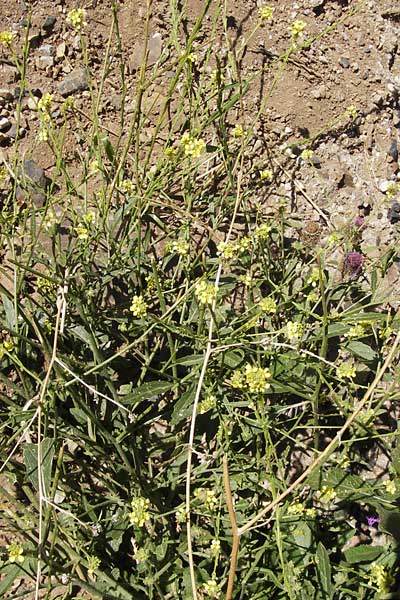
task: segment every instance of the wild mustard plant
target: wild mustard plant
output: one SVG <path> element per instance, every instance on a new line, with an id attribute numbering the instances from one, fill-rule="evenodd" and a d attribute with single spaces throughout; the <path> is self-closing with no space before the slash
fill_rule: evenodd
<path id="1" fill-rule="evenodd" d="M 132 299 L 131 304 L 129 309 L 135 317 L 140 318 L 146 316 L 148 308 L 148 306 L 144 299 L 142 295 L 135 295 Z"/>
<path id="2" fill-rule="evenodd" d="M 71 9 L 68 13 L 66 19 L 67 23 L 72 27 L 78 31 L 87 26 L 87 22 L 85 21 L 86 17 L 86 10 L 82 8 L 78 8 L 76 9 Z"/>

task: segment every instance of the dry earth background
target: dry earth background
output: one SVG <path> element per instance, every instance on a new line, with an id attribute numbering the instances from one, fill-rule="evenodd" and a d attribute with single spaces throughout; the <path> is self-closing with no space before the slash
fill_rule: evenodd
<path id="1" fill-rule="evenodd" d="M 263 202 L 265 214 L 274 213 L 279 197 L 289 198 L 294 216 L 305 224 L 319 225 L 322 238 L 330 231 L 349 227 L 359 214 L 365 217 L 361 248 L 370 260 L 377 259 L 399 240 L 400 206 L 390 192 L 394 183 L 400 182 L 399 160 L 400 128 L 400 8 L 396 0 L 369 0 L 359 13 L 338 25 L 290 62 L 275 86 L 249 144 L 248 157 L 256 165 L 269 164 L 272 148 L 282 148 L 278 164 L 285 174 L 274 181 L 274 196 L 255 191 L 255 202 Z M 32 15 L 27 81 L 37 99 L 46 92 L 54 94 L 53 120 L 61 119 L 60 107 L 67 96 L 73 95 L 75 110 L 68 127 L 66 146 L 72 167 L 76 162 L 76 178 L 80 177 L 76 147 L 82 155 L 87 149 L 82 132 L 92 127 L 89 91 L 84 73 L 79 38 L 65 23 L 67 11 L 78 6 L 87 9 L 89 60 L 94 87 L 100 83 L 111 20 L 111 3 L 103 0 L 84 2 L 38 0 L 30 4 Z M 288 48 L 288 27 L 295 18 L 307 22 L 307 35 L 316 35 L 341 19 L 357 3 L 345 0 L 269 0 L 274 12 L 274 20 L 258 30 L 242 60 L 241 69 L 243 80 Z M 128 67 L 128 95 L 124 101 L 128 126 L 135 104 L 135 86 L 143 52 L 146 2 L 120 0 L 119 19 L 123 57 Z M 39 124 L 35 100 L 28 95 L 23 99 L 20 151 L 22 161 L 34 160 L 24 167 L 35 170 L 38 185 L 44 175 L 51 179 L 55 169 L 54 158 L 46 143 L 37 139 Z M 0 155 L 12 163 L 13 143 L 16 135 L 15 112 L 19 89 L 16 69 L 0 53 Z M 100 126 L 113 138 L 119 135 L 121 103 L 118 59 L 105 79 L 103 101 L 99 108 Z M 259 4 L 254 0 L 227 0 L 231 46 L 239 46 L 257 24 Z M 167 0 L 153 0 L 151 12 L 148 61 L 150 69 L 163 54 L 171 27 Z M 164 72 L 147 90 L 144 101 L 148 115 L 147 124 L 140 133 L 143 143 L 152 138 L 171 72 Z M 27 2 L 3 0 L 0 7 L 1 29 L 16 31 L 21 41 L 26 27 Z M 255 78 L 243 104 L 247 126 L 253 126 L 253 116 L 271 85 L 276 72 L 267 72 L 265 79 Z M 382 298 L 389 293 L 392 305 L 398 307 L 400 298 L 400 262 L 395 260 L 382 284 Z M 187 6 L 188 19 L 179 33 L 183 47 L 204 4 L 198 0 L 189 0 Z M 312 145 L 314 153 L 311 163 L 301 159 L 299 145 L 304 138 L 312 138 L 325 129 Z M 351 104 L 357 108 L 358 116 L 347 126 L 329 127 Z M 199 67 L 207 50 L 199 35 L 194 45 Z M 7 286 L 7 256 L 2 256 L 2 279 Z M 222 35 L 214 51 L 223 54 L 225 41 Z M 226 124 L 232 129 L 236 122 Z"/>

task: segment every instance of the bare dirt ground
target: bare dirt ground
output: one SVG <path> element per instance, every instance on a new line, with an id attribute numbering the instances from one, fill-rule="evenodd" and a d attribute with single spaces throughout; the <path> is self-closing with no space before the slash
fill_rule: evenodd
<path id="1" fill-rule="evenodd" d="M 351 0 L 269 0 L 268 4 L 275 9 L 273 20 L 257 30 L 242 60 L 241 75 L 245 80 L 287 49 L 289 26 L 295 18 L 307 23 L 307 36 L 317 36 L 315 43 L 290 61 L 266 102 L 259 124 L 255 130 L 249 153 L 257 164 L 268 163 L 271 148 L 279 148 L 288 177 L 277 181 L 276 194 L 291 197 L 294 217 L 320 225 L 324 233 L 349 227 L 358 215 L 366 218 L 360 247 L 371 260 L 377 259 L 397 244 L 400 207 L 391 191 L 400 178 L 398 149 L 400 142 L 400 6 L 396 0 L 368 0 L 360 12 L 347 20 L 339 21 L 358 3 Z M 74 7 L 84 7 L 87 11 L 87 38 L 93 87 L 100 85 L 112 14 L 110 1 L 37 0 L 29 3 L 18 0 L 6 0 L 0 5 L 1 29 L 15 31 L 18 35 L 16 46 L 21 47 L 27 24 L 28 7 L 32 9 L 27 81 L 36 99 L 47 92 L 54 93 L 54 119 L 62 118 L 58 109 L 69 94 L 64 86 L 71 85 L 75 108 L 74 117 L 68 125 L 65 144 L 71 163 L 79 165 L 75 151 L 86 152 L 85 140 L 76 133 L 92 126 L 90 95 L 81 69 L 83 65 L 79 37 L 66 24 L 66 14 Z M 120 0 L 118 20 L 122 42 L 122 53 L 128 67 L 126 104 L 127 124 L 134 109 L 135 89 L 143 50 L 146 3 L 135 0 Z M 12 158 L 15 135 L 15 111 L 20 88 L 16 69 L 0 50 L 0 157 Z M 27 94 L 23 101 L 20 151 L 22 159 L 33 159 L 50 179 L 55 168 L 54 157 L 46 143 L 38 141 L 39 124 L 35 102 Z M 104 82 L 104 101 L 99 108 L 100 126 L 112 137 L 119 136 L 121 100 L 118 65 L 116 60 L 110 66 Z M 228 0 L 228 29 L 231 47 L 239 47 L 259 20 L 257 0 Z M 153 0 L 151 11 L 149 46 L 149 64 L 156 62 L 162 53 L 171 29 L 168 0 Z M 244 104 L 245 115 L 249 124 L 263 101 L 277 73 L 265 69 L 265 79 L 256 78 Z M 395 259 L 382 286 L 382 294 L 389 293 L 391 305 L 400 305 L 400 263 Z M 153 83 L 147 93 L 151 114 L 156 117 L 171 74 L 167 72 Z M 203 5 L 202 0 L 188 0 L 188 17 L 179 35 L 183 46 Z M 305 138 L 312 138 L 327 127 L 327 132 L 316 139 L 312 161 L 300 159 L 299 143 Z M 350 105 L 357 108 L 357 117 L 345 126 L 329 127 Z M 201 58 L 207 50 L 200 35 L 195 44 L 201 70 Z M 215 45 L 216 55 L 223 52 L 227 42 L 222 35 Z M 150 118 L 147 130 L 140 132 L 144 139 L 155 130 Z M 319 34 L 336 23 L 331 31 L 318 38 Z M 270 209 L 275 210 L 274 201 L 269 195 Z M 293 194 L 293 176 L 298 183 Z"/>

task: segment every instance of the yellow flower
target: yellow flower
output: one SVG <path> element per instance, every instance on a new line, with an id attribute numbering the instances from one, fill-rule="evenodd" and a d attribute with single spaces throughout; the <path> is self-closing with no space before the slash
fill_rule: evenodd
<path id="1" fill-rule="evenodd" d="M 205 595 L 211 598 L 219 598 L 220 596 L 220 587 L 215 579 L 213 578 L 214 579 L 210 579 L 205 583 L 203 585 L 203 590 Z"/>
<path id="2" fill-rule="evenodd" d="M 201 139 L 197 139 L 192 136 L 186 131 L 182 136 L 180 144 L 185 155 L 186 156 L 197 158 L 204 152 L 206 146 L 205 142 Z"/>
<path id="3" fill-rule="evenodd" d="M 351 105 L 347 107 L 346 111 L 350 118 L 353 119 L 357 116 L 357 108 L 353 105 Z"/>
<path id="4" fill-rule="evenodd" d="M 217 399 L 215 395 L 211 394 L 207 394 L 207 395 L 201 403 L 200 402 L 199 408 L 199 412 L 200 414 L 204 414 L 210 410 L 211 410 L 216 407 L 217 403 Z"/>
<path id="5" fill-rule="evenodd" d="M 88 575 L 91 579 L 95 579 L 95 571 L 97 570 L 101 563 L 101 561 L 98 557 L 94 556 L 89 556 L 88 559 L 88 569 L 87 573 Z"/>
<path id="6" fill-rule="evenodd" d="M 23 553 L 24 552 L 23 548 L 21 544 L 17 542 L 12 542 L 12 543 L 6 546 L 8 551 L 8 559 L 10 563 L 18 563 L 22 564 L 24 562 L 24 558 Z"/>
<path id="7" fill-rule="evenodd" d="M 190 248 L 189 244 L 186 240 L 182 238 L 178 238 L 178 239 L 173 241 L 168 244 L 167 248 L 169 252 L 178 254 L 178 255 L 182 256 L 186 256 L 189 252 L 189 248 Z"/>
<path id="8" fill-rule="evenodd" d="M 215 557 L 219 556 L 221 549 L 221 543 L 219 540 L 213 539 L 210 546 L 210 552 L 213 557 Z"/>
<path id="9" fill-rule="evenodd" d="M 354 378 L 356 374 L 356 370 L 353 364 L 349 362 L 344 362 L 336 368 L 336 372 L 337 376 L 341 379 L 347 378 L 350 379 Z"/>
<path id="10" fill-rule="evenodd" d="M 141 295 L 135 295 L 132 299 L 130 310 L 133 314 L 136 317 L 141 318 L 139 317 L 144 317 L 147 313 L 148 306 Z"/>
<path id="11" fill-rule="evenodd" d="M 268 20 L 272 19 L 273 13 L 273 8 L 267 5 L 259 8 L 259 13 L 261 20 Z"/>
<path id="12" fill-rule="evenodd" d="M 43 112 L 49 112 L 51 107 L 51 105 L 53 98 L 53 94 L 47 92 L 38 100 L 37 107 L 38 111 Z"/>
<path id="13" fill-rule="evenodd" d="M 306 23 L 302 20 L 294 20 L 290 28 L 290 31 L 293 37 L 296 38 L 300 35 L 301 35 L 306 26 Z"/>
<path id="14" fill-rule="evenodd" d="M 171 146 L 169 146 L 164 149 L 164 154 L 165 156 L 168 160 L 172 160 L 176 155 L 176 150 Z"/>
<path id="15" fill-rule="evenodd" d="M 225 77 L 223 73 L 222 73 L 220 69 L 214 69 L 211 73 L 212 84 L 213 83 L 215 85 L 221 84 L 225 82 Z"/>
<path id="16" fill-rule="evenodd" d="M 245 384 L 250 392 L 265 392 L 271 387 L 267 380 L 271 378 L 271 372 L 266 368 L 257 367 L 256 365 L 247 364 L 244 371 Z"/>
<path id="17" fill-rule="evenodd" d="M 260 171 L 260 180 L 263 181 L 272 181 L 273 177 L 273 173 L 271 169 L 264 169 Z"/>
<path id="18" fill-rule="evenodd" d="M 387 493 L 393 495 L 397 492 L 396 483 L 392 480 L 389 479 L 384 481 L 383 484 L 385 488 Z"/>
<path id="19" fill-rule="evenodd" d="M 120 186 L 120 188 L 124 194 L 131 195 L 133 194 L 135 189 L 134 184 L 131 180 L 130 180 L 127 179 L 123 180 Z"/>
<path id="20" fill-rule="evenodd" d="M 187 61 L 193 64 L 197 64 L 198 63 L 198 59 L 196 54 L 192 52 L 188 54 L 186 58 Z"/>
<path id="21" fill-rule="evenodd" d="M 204 280 L 200 280 L 196 285 L 195 289 L 195 293 L 196 297 L 200 304 L 207 305 L 211 305 L 216 297 L 216 290 L 214 284 L 208 283 Z"/>
<path id="22" fill-rule="evenodd" d="M 3 31 L 1 32 L 0 33 L 0 44 L 10 47 L 16 35 L 14 32 L 10 31 Z"/>
<path id="23" fill-rule="evenodd" d="M 242 125 L 240 124 L 236 124 L 232 131 L 232 133 L 233 137 L 238 138 L 239 138 L 243 137 L 244 133 L 244 130 Z"/>
<path id="24" fill-rule="evenodd" d="M 256 241 L 264 240 L 269 238 L 269 234 L 271 230 L 271 228 L 267 223 L 263 223 L 255 230 L 254 235 Z"/>
<path id="25" fill-rule="evenodd" d="M 301 324 L 297 322 L 289 321 L 286 326 L 286 335 L 290 342 L 296 342 L 303 336 L 304 330 L 304 326 Z"/>
<path id="26" fill-rule="evenodd" d="M 79 224 L 79 225 L 75 227 L 75 231 L 79 240 L 84 241 L 86 241 L 88 239 L 89 235 L 89 231 L 85 224 Z"/>
<path id="27" fill-rule="evenodd" d="M 259 301 L 258 305 L 262 312 L 272 314 L 276 313 L 277 307 L 275 301 L 270 297 L 265 297 L 267 298 L 263 298 Z"/>
<path id="28" fill-rule="evenodd" d="M 312 157 L 314 153 L 313 150 L 309 149 L 306 149 L 301 152 L 301 158 L 305 161 L 310 160 Z"/>
<path id="29" fill-rule="evenodd" d="M 234 242 L 228 242 L 222 241 L 218 244 L 217 248 L 217 252 L 223 259 L 228 260 L 233 258 L 237 255 L 238 251 L 238 245 Z"/>
<path id="30" fill-rule="evenodd" d="M 66 20 L 69 25 L 79 31 L 81 30 L 81 28 L 86 26 L 87 24 L 85 21 L 86 14 L 86 10 L 82 8 L 78 8 L 70 10 L 67 16 Z"/>
<path id="31" fill-rule="evenodd" d="M 394 579 L 391 574 L 387 572 L 386 568 L 382 565 L 379 565 L 372 562 L 370 570 L 370 577 L 368 583 L 369 586 L 376 585 L 379 592 L 389 592 L 390 588 L 394 581 Z"/>
<path id="32" fill-rule="evenodd" d="M 330 487 L 326 486 L 323 486 L 321 490 L 317 491 L 316 496 L 317 500 L 322 503 L 325 504 L 329 504 L 336 499 L 337 495 L 334 489 Z"/>
<path id="33" fill-rule="evenodd" d="M 143 527 L 145 523 L 149 518 L 149 514 L 148 510 L 150 505 L 150 501 L 146 498 L 136 497 L 131 502 L 132 511 L 129 513 L 130 524 L 134 526 Z"/>
<path id="34" fill-rule="evenodd" d="M 291 515 L 300 515 L 304 513 L 306 509 L 305 508 L 304 504 L 298 501 L 296 501 L 288 507 L 287 513 Z"/>
<path id="35" fill-rule="evenodd" d="M 207 489 L 203 488 L 197 488 L 194 494 L 197 499 L 204 504 L 209 511 L 214 512 L 218 504 L 217 496 L 214 490 Z"/>
<path id="36" fill-rule="evenodd" d="M 350 328 L 348 332 L 343 335 L 347 338 L 358 338 L 367 335 L 367 333 L 366 329 L 369 327 L 369 323 L 365 322 L 357 324 L 356 325 Z"/>
<path id="37" fill-rule="evenodd" d="M 246 287 L 250 287 L 252 283 L 252 277 L 251 275 L 247 273 L 248 274 L 242 275 L 239 278 L 239 282 L 243 284 Z"/>

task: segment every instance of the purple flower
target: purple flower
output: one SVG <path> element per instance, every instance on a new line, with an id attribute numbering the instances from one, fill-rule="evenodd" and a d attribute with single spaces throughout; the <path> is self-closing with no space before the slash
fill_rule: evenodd
<path id="1" fill-rule="evenodd" d="M 374 527 L 374 526 L 379 524 L 380 522 L 380 518 L 378 517 L 370 516 L 372 517 L 367 517 L 367 522 L 369 527 Z"/>
<path id="2" fill-rule="evenodd" d="M 349 272 L 351 278 L 356 278 L 360 273 L 363 265 L 364 259 L 363 255 L 360 252 L 354 251 L 346 253 L 344 261 L 345 270 Z"/>
<path id="3" fill-rule="evenodd" d="M 364 217 L 360 215 L 356 217 L 354 221 L 354 227 L 360 231 L 363 231 L 365 228 L 365 224 Z"/>

